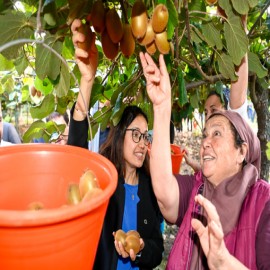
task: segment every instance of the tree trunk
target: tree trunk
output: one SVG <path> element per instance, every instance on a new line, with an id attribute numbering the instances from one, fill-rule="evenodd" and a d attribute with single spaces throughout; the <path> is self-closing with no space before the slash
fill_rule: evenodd
<path id="1" fill-rule="evenodd" d="M 260 141 L 261 145 L 261 167 L 260 178 L 267 180 L 269 183 L 270 169 L 270 162 L 267 158 L 266 154 L 267 144 L 270 140 L 270 127 L 269 98 L 269 89 L 263 89 L 258 80 L 255 76 L 253 76 L 250 89 L 251 91 L 251 99 L 253 103 L 257 115 L 258 129 L 258 137 Z"/>

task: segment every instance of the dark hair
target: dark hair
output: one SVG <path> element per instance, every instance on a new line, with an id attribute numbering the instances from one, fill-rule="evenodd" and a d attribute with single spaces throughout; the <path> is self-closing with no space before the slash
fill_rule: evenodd
<path id="1" fill-rule="evenodd" d="M 227 111 L 228 107 L 228 101 L 225 95 L 222 94 L 222 96 L 217 92 L 213 90 L 211 91 L 210 91 L 207 97 L 207 99 L 211 96 L 215 95 L 220 99 L 221 105 L 222 103 L 224 107 Z"/>
<path id="2" fill-rule="evenodd" d="M 148 119 L 146 115 L 142 110 L 142 109 L 136 106 L 127 106 L 124 110 L 121 118 L 119 122 L 116 126 L 111 126 L 108 136 L 105 142 L 101 146 L 100 150 L 100 154 L 101 154 L 110 160 L 115 166 L 117 170 L 119 177 L 125 177 L 125 163 L 123 154 L 123 150 L 124 138 L 126 133 L 126 129 L 133 121 L 136 117 L 140 115 L 144 117 L 148 124 Z M 149 175 L 149 158 L 147 154 L 142 167 Z"/>
<path id="3" fill-rule="evenodd" d="M 69 117 L 66 111 L 64 114 L 60 114 L 59 112 L 54 112 L 52 113 L 48 116 L 47 115 L 46 121 L 49 121 L 61 116 L 63 116 L 64 119 L 67 125 L 69 124 Z"/>

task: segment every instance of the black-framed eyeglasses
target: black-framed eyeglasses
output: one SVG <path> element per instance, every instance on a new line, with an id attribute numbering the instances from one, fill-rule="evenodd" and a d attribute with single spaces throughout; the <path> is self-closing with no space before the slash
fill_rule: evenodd
<path id="1" fill-rule="evenodd" d="M 132 131 L 132 138 L 135 143 L 139 143 L 141 139 L 142 137 L 145 145 L 146 146 L 147 146 L 151 143 L 152 139 L 151 135 L 146 132 L 147 133 L 141 133 L 138 129 L 132 128 L 134 129 L 126 129 L 126 131 Z"/>

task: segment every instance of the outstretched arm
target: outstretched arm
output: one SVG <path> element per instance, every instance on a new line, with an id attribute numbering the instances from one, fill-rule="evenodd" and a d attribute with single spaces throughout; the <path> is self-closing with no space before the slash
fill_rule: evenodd
<path id="1" fill-rule="evenodd" d="M 208 219 L 208 223 L 206 227 L 197 219 L 192 219 L 192 226 L 198 235 L 200 240 L 201 245 L 204 253 L 207 258 L 207 262 L 210 269 L 227 269 L 248 270 L 240 261 L 238 261 L 235 257 L 231 255 L 226 247 L 224 240 L 224 235 L 222 227 L 219 216 L 214 205 L 208 200 L 201 195 L 195 196 L 195 201 L 203 207 L 206 212 Z"/>
<path id="2" fill-rule="evenodd" d="M 179 197 L 179 188 L 176 179 L 172 173 L 171 153 L 170 144 L 170 134 L 171 100 L 171 87 L 169 75 L 164 60 L 163 55 L 159 55 L 159 68 L 148 53 L 140 53 L 141 62 L 146 80 L 148 95 L 153 104 L 154 113 L 153 140 L 150 155 L 150 169 L 153 187 L 161 212 L 166 220 L 172 223 L 176 221 L 178 215 Z"/>
<path id="3" fill-rule="evenodd" d="M 238 76 L 238 80 L 236 81 L 231 82 L 230 98 L 229 105 L 232 110 L 234 110 L 238 109 L 245 103 L 247 98 L 248 78 L 248 58 L 246 53 L 239 66 L 236 70 Z M 243 16 L 242 19 L 243 26 L 246 32 L 247 32 L 247 16 Z"/>
<path id="4" fill-rule="evenodd" d="M 79 19 L 75 19 L 71 25 L 72 37 L 73 42 L 75 49 L 75 58 L 78 66 L 81 73 L 80 87 L 80 91 L 78 95 L 77 101 L 73 115 L 74 120 L 80 121 L 85 119 L 89 108 L 90 98 L 93 85 L 98 63 L 98 52 L 95 43 L 95 37 L 94 33 L 88 52 L 78 47 L 78 43 L 83 42 L 85 38 L 84 34 L 79 32 L 78 30 L 82 23 Z"/>

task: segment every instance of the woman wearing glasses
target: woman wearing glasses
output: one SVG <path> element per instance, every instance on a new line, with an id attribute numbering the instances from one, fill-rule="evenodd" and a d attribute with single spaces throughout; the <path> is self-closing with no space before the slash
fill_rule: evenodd
<path id="1" fill-rule="evenodd" d="M 142 110 L 135 106 L 127 106 L 125 109 L 119 122 L 116 126 L 111 128 L 107 139 L 100 149 L 100 153 L 109 159 L 115 166 L 118 172 L 118 184 L 115 192 L 110 199 L 105 218 L 94 265 L 94 269 L 114 269 L 152 269 L 159 265 L 162 259 L 163 247 L 163 240 L 160 228 L 160 224 L 162 219 L 156 199 L 153 192 L 149 171 L 149 159 L 147 153 L 147 149 L 151 139 L 148 133 L 148 121 L 146 116 Z M 92 45 L 88 52 L 81 49 L 77 48 L 77 44 L 85 38 L 77 30 L 81 23 L 79 20 L 75 20 L 71 27 L 75 49 L 76 60 L 82 75 L 80 83 L 81 92 L 78 97 L 77 101 L 71 112 L 70 126 L 68 144 L 79 146 L 87 148 L 88 125 L 83 100 L 81 94 L 82 93 L 89 109 L 89 102 L 95 74 L 97 69 L 98 58 L 98 53 L 93 39 Z M 130 255 L 126 252 L 120 242 L 114 241 L 113 233 L 120 229 L 126 231 L 137 230 L 140 235 L 140 251 L 136 256 L 132 250 Z"/>

